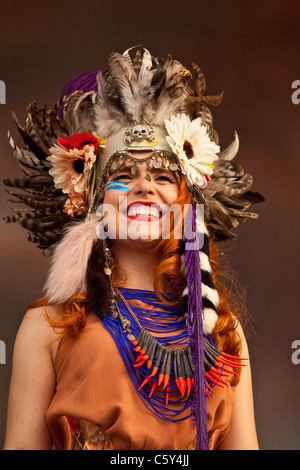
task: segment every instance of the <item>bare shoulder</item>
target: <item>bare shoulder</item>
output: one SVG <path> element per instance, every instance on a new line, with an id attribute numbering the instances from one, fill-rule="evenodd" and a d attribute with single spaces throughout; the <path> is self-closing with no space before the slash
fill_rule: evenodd
<path id="1" fill-rule="evenodd" d="M 45 305 L 27 310 L 26 315 L 25 313 L 24 319 L 29 318 L 36 322 L 41 322 L 41 327 L 43 322 L 47 323 L 46 318 L 46 312 L 52 318 L 58 318 L 59 316 L 59 309 L 57 306 L 53 305 Z"/>
<path id="2" fill-rule="evenodd" d="M 232 313 L 232 317 L 234 321 L 234 328 L 240 341 L 241 341 L 241 346 L 242 350 L 241 353 L 241 357 L 245 357 L 245 358 L 249 359 L 249 352 L 247 342 L 247 336 L 241 323 L 239 319 L 233 314 Z"/>
<path id="3" fill-rule="evenodd" d="M 243 328 L 241 324 L 237 319 L 236 321 L 237 325 L 236 330 L 240 338 L 242 345 L 242 354 L 247 354 L 247 358 L 249 355 L 249 353 L 247 343 L 246 335 Z"/>
<path id="4" fill-rule="evenodd" d="M 241 352 L 241 357 L 247 359 L 243 362 L 245 366 L 244 368 L 243 366 L 240 380 L 238 384 L 234 389 L 234 407 L 231 420 L 231 426 L 229 432 L 219 447 L 219 449 L 228 450 L 256 450 L 259 448 L 256 431 L 252 384 L 251 363 L 249 355 L 249 351 L 245 334 L 241 325 L 237 320 L 237 325 L 236 330 L 241 340 L 242 345 Z"/>
<path id="5" fill-rule="evenodd" d="M 49 323 L 47 319 L 47 314 L 52 318 L 56 319 L 59 315 L 59 311 L 57 307 L 53 306 L 42 306 L 40 307 L 32 308 L 27 311 L 22 321 L 16 338 L 15 349 L 16 351 L 20 350 L 24 354 L 24 348 L 26 348 L 26 355 L 31 353 L 40 354 L 49 353 L 54 362 L 55 354 L 59 341 L 59 332 L 56 332 Z"/>
<path id="6" fill-rule="evenodd" d="M 54 393 L 56 380 L 54 362 L 58 336 L 49 323 L 46 317 L 45 307 L 37 307 L 27 311 L 22 321 L 16 338 L 14 347 L 12 372 L 7 415 L 7 424 L 5 444 L 5 449 L 51 449 L 51 437 L 45 421 L 45 414 Z M 59 312 L 53 307 L 47 307 L 47 314 L 56 317 Z"/>

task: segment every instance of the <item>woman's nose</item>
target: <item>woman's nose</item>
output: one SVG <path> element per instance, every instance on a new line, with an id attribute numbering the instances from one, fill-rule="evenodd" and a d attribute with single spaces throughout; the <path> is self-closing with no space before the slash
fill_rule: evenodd
<path id="1" fill-rule="evenodd" d="M 154 190 L 152 182 L 147 179 L 145 175 L 138 177 L 137 179 L 135 183 L 136 183 L 134 189 L 135 194 L 153 194 L 154 192 Z"/>

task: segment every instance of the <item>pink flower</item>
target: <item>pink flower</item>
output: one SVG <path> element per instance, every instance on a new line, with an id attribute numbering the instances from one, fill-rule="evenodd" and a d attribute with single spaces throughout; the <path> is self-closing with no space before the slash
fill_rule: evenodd
<path id="1" fill-rule="evenodd" d="M 88 175 L 96 161 L 96 154 L 99 143 L 98 138 L 89 133 L 81 133 L 70 137 L 69 140 L 58 138 L 59 145 L 56 144 L 50 148 L 51 156 L 46 158 L 51 162 L 52 167 L 48 172 L 53 178 L 55 187 L 70 196 L 65 205 L 66 212 L 73 217 L 76 212 L 79 216 L 87 210 L 87 181 Z M 80 147 L 73 147 L 77 145 Z"/>
<path id="2" fill-rule="evenodd" d="M 73 194 L 70 198 L 69 197 L 65 203 L 63 211 L 67 213 L 69 216 L 74 217 L 74 216 L 76 212 L 78 216 L 85 213 L 87 209 L 87 202 L 86 198 L 79 195 Z"/>

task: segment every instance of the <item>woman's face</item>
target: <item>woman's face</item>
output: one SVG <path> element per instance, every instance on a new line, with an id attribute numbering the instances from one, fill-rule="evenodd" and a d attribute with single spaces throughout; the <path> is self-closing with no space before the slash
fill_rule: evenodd
<path id="1" fill-rule="evenodd" d="M 152 167 L 152 163 L 150 163 L 150 173 L 151 179 L 149 182 L 149 170 L 146 162 L 138 163 L 136 173 L 131 172 L 134 162 L 127 161 L 124 169 L 112 172 L 107 181 L 105 192 L 103 208 L 103 212 L 104 217 L 103 221 L 109 238 L 121 240 L 149 240 L 160 239 L 163 233 L 168 234 L 169 208 L 177 201 L 179 194 L 179 188 L 176 176 L 172 171 L 165 167 L 157 168 Z M 151 154 L 151 152 L 134 152 L 134 158 L 145 158 Z"/>

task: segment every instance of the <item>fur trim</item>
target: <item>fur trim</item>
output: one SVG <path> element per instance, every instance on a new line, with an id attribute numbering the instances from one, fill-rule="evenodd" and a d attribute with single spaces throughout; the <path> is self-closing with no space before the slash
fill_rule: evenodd
<path id="1" fill-rule="evenodd" d="M 61 304 L 73 295 L 77 293 L 86 291 L 86 273 L 91 252 L 94 244 L 97 240 L 96 228 L 98 221 L 96 215 L 90 215 L 82 222 L 76 223 L 68 228 L 62 240 L 57 246 L 52 257 L 50 270 L 48 278 L 44 288 L 45 293 L 49 298 L 50 303 Z"/>
<path id="2" fill-rule="evenodd" d="M 203 334 L 206 335 L 211 334 L 213 331 L 217 322 L 218 318 L 218 316 L 215 310 L 211 309 L 205 309 L 205 315 L 203 323 Z"/>
<path id="3" fill-rule="evenodd" d="M 215 287 L 212 275 L 212 270 L 209 255 L 209 233 L 201 213 L 196 214 L 196 223 L 197 231 L 204 236 L 203 245 L 199 251 L 201 274 L 201 280 L 203 315 L 203 333 L 206 335 L 212 333 L 218 319 L 218 313 L 217 313 L 219 302 L 219 295 Z M 186 287 L 183 292 L 182 298 L 183 296 L 184 305 L 187 306 L 189 293 L 188 291 L 188 287 Z M 182 270 L 183 275 L 186 276 L 184 255 L 181 256 Z"/>

